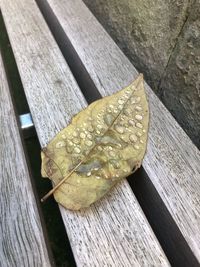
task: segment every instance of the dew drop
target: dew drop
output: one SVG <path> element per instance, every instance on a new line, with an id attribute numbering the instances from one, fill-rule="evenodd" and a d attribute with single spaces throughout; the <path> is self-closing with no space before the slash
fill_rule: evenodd
<path id="1" fill-rule="evenodd" d="M 135 109 L 137 111 L 142 111 L 142 107 L 140 106 L 136 106 Z"/>
<path id="2" fill-rule="evenodd" d="M 129 116 L 131 113 L 129 109 L 126 109 L 122 112 L 127 116 Z"/>
<path id="3" fill-rule="evenodd" d="M 96 179 L 100 179 L 102 177 L 98 176 L 95 176 Z"/>
<path id="4" fill-rule="evenodd" d="M 123 146 L 119 143 L 117 144 L 118 148 L 121 148 Z"/>
<path id="5" fill-rule="evenodd" d="M 113 105 L 109 105 L 109 108 L 112 109 L 115 107 Z"/>
<path id="6" fill-rule="evenodd" d="M 80 148 L 76 147 L 74 148 L 74 152 L 79 154 L 81 152 Z"/>
<path id="7" fill-rule="evenodd" d="M 97 127 L 97 129 L 101 130 L 103 128 L 102 125 L 99 124 L 95 127 Z"/>
<path id="8" fill-rule="evenodd" d="M 93 132 L 94 130 L 92 126 L 90 126 L 87 128 L 89 132 Z"/>
<path id="9" fill-rule="evenodd" d="M 72 141 L 68 141 L 68 145 L 71 146 L 73 145 Z"/>
<path id="10" fill-rule="evenodd" d="M 134 120 L 130 120 L 128 121 L 129 125 L 134 126 L 135 126 L 135 124 Z"/>
<path id="11" fill-rule="evenodd" d="M 87 146 L 92 146 L 93 142 L 90 140 L 86 140 L 85 143 Z"/>
<path id="12" fill-rule="evenodd" d="M 93 140 L 91 139 L 93 138 L 91 134 L 88 134 L 87 137 L 89 140 Z"/>
<path id="13" fill-rule="evenodd" d="M 110 161 L 111 163 L 115 169 L 119 169 L 120 167 L 120 166 L 119 162 L 115 160 L 112 160 Z"/>
<path id="14" fill-rule="evenodd" d="M 135 134 L 131 134 L 129 137 L 130 141 L 133 142 L 137 142 L 137 138 L 138 139 L 136 135 Z"/>
<path id="15" fill-rule="evenodd" d="M 143 144 L 145 142 L 142 140 L 140 140 L 140 143 Z"/>
<path id="16" fill-rule="evenodd" d="M 147 130 L 143 129 L 143 133 L 146 133 L 146 131 Z"/>
<path id="17" fill-rule="evenodd" d="M 98 150 L 101 151 L 104 149 L 100 146 L 98 146 Z"/>
<path id="18" fill-rule="evenodd" d="M 80 134 L 80 138 L 84 139 L 86 136 L 86 134 L 82 132 Z"/>
<path id="19" fill-rule="evenodd" d="M 126 92 L 128 94 L 132 93 L 131 92 L 131 89 L 127 89 Z"/>
<path id="20" fill-rule="evenodd" d="M 66 145 L 64 141 L 58 141 L 60 142 L 56 143 L 56 148 L 64 147 Z"/>
<path id="21" fill-rule="evenodd" d="M 136 114 L 135 117 L 136 120 L 141 121 L 143 119 L 142 115 Z"/>
<path id="22" fill-rule="evenodd" d="M 71 146 L 67 146 L 67 152 L 70 153 L 72 152 L 73 148 Z"/>
<path id="23" fill-rule="evenodd" d="M 78 133 L 77 132 L 73 132 L 73 136 L 76 137 L 78 136 Z"/>
<path id="24" fill-rule="evenodd" d="M 131 101 L 132 104 L 139 103 L 141 99 L 140 97 L 133 97 L 132 96 Z"/>
<path id="25" fill-rule="evenodd" d="M 77 138 L 75 138 L 72 140 L 74 144 L 79 144 L 80 142 L 81 141 Z"/>
<path id="26" fill-rule="evenodd" d="M 137 132 L 136 134 L 139 138 L 140 136 L 141 138 L 142 134 L 141 132 Z"/>
<path id="27" fill-rule="evenodd" d="M 138 145 L 134 145 L 134 148 L 137 150 L 139 150 L 140 147 Z"/>
<path id="28" fill-rule="evenodd" d="M 141 123 L 137 122 L 136 125 L 136 127 L 142 129 L 143 127 L 143 125 Z"/>
<path id="29" fill-rule="evenodd" d="M 115 157 L 116 155 L 114 151 L 109 151 L 109 155 L 112 157 Z"/>
<path id="30" fill-rule="evenodd" d="M 116 114 L 118 113 L 118 110 L 116 109 L 115 108 L 113 112 Z"/>
<path id="31" fill-rule="evenodd" d="M 105 172 L 104 177 L 105 179 L 109 179 L 111 177 L 106 173 Z"/>
<path id="32" fill-rule="evenodd" d="M 124 127 L 119 125 L 115 125 L 115 130 L 119 133 L 121 134 L 124 133 Z"/>
<path id="33" fill-rule="evenodd" d="M 111 114 L 107 114 L 104 116 L 104 120 L 105 122 L 108 126 L 112 124 L 114 118 L 113 117 Z"/>
<path id="34" fill-rule="evenodd" d="M 118 100 L 118 104 L 123 105 L 124 104 L 124 100 L 120 99 Z"/>
<path id="35" fill-rule="evenodd" d="M 66 139 L 68 137 L 64 134 L 61 135 L 63 139 Z"/>
<path id="36" fill-rule="evenodd" d="M 88 177 L 91 176 L 91 172 L 88 172 L 87 175 Z"/>
<path id="37" fill-rule="evenodd" d="M 68 136 L 68 140 L 72 139 L 71 133 L 69 133 Z"/>
<path id="38" fill-rule="evenodd" d="M 129 139 L 128 135 L 123 135 L 119 137 L 123 140 L 123 141 L 127 143 L 128 141 L 129 143 Z"/>

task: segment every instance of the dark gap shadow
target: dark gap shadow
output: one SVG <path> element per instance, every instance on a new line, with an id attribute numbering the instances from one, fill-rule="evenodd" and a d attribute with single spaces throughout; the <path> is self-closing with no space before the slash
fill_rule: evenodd
<path id="1" fill-rule="evenodd" d="M 172 266 L 177 267 L 187 267 L 189 266 L 196 267 L 200 266 L 196 258 L 187 243 L 175 222 L 169 212 L 157 191 L 142 166 L 136 173 L 128 177 L 128 181 L 137 199 L 141 206 L 143 211 L 149 222 L 161 245 L 168 259 Z"/>
<path id="2" fill-rule="evenodd" d="M 134 174 L 134 177 L 129 177 L 128 181 L 150 224 L 162 247 L 172 266 L 177 267 L 199 266 L 198 262 L 173 219 L 152 183 L 145 172 L 143 168 L 142 168 Z M 80 58 L 66 35 L 54 13 L 46 0 L 36 0 L 37 3 L 59 47 L 74 76 L 88 103 L 89 103 L 102 97 L 101 96 L 94 84 Z"/>
<path id="3" fill-rule="evenodd" d="M 68 238 L 57 203 L 52 198 L 42 206 L 40 199 L 43 195 L 42 194 L 49 191 L 52 187 L 50 181 L 41 177 L 40 170 L 40 152 L 41 148 L 34 128 L 31 132 L 31 137 L 27 138 L 27 133 L 21 131 L 20 133 L 26 156 L 30 173 L 31 174 L 33 190 L 35 195 L 40 216 L 45 237 L 50 258 L 52 261 L 52 266 L 56 265 L 62 267 L 72 267 L 76 266 L 75 262 Z M 13 103 L 15 108 L 16 118 L 21 114 L 30 112 L 29 108 L 20 78 L 14 56 L 9 40 L 1 12 L 0 13 L 0 50 L 2 55 L 11 94 Z"/>

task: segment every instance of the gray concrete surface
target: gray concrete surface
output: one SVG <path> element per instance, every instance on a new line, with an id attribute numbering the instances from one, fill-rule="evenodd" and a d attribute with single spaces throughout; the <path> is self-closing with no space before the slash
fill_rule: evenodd
<path id="1" fill-rule="evenodd" d="M 199 11 L 200 1 L 188 0 L 167 1 L 157 0 L 83 0 L 86 4 L 139 71 L 144 73 L 146 79 L 151 86 L 197 146 L 200 147 L 200 140 L 199 136 L 200 130 L 200 122 L 199 118 L 200 112 L 200 49 L 200 15 Z"/>

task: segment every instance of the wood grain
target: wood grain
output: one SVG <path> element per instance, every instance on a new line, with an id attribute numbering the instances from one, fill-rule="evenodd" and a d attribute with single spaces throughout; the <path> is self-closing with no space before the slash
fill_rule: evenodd
<path id="1" fill-rule="evenodd" d="M 21 77 L 22 81 L 41 145 L 45 146 L 51 138 L 69 122 L 72 116 L 86 106 L 86 102 L 73 78 L 63 57 L 39 11 L 34 1 L 30 0 L 1 0 L 0 3 L 2 12 Z M 170 266 L 143 213 L 134 195 L 127 182 L 125 181 L 118 186 L 105 198 L 89 209 L 78 212 L 68 211 L 61 207 L 60 208 L 76 261 L 77 266 Z"/>
<path id="2" fill-rule="evenodd" d="M 149 100 L 151 117 L 150 124 L 149 139 L 147 153 L 143 163 L 143 166 L 169 211 L 198 260 L 200 263 L 200 153 L 182 129 L 146 83 L 146 89 Z M 117 90 L 129 84 L 138 74 L 138 72 L 105 31 L 81 0 L 68 1 L 64 0 L 60 1 L 52 0 L 48 0 L 49 6 L 54 13 L 63 30 L 67 35 L 68 38 L 86 69 L 102 96 L 114 93 Z"/>
<path id="3" fill-rule="evenodd" d="M 1 55 L 0 56 L 0 124 L 1 128 L 0 135 L 0 207 L 1 211 L 0 228 L 0 265 L 5 267 L 28 266 L 51 266 L 47 251 L 42 228 L 31 183 L 29 174 L 18 129 L 13 107 L 9 93 L 9 90 L 3 66 Z"/>

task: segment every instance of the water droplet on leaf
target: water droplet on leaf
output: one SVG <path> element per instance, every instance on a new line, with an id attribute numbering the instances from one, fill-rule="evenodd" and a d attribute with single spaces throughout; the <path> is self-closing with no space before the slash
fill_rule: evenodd
<path id="1" fill-rule="evenodd" d="M 130 141 L 133 142 L 137 142 L 137 138 L 138 139 L 136 135 L 135 134 L 131 134 L 129 137 Z"/>
<path id="2" fill-rule="evenodd" d="M 141 123 L 137 122 L 136 125 L 136 127 L 142 129 L 143 127 L 143 125 Z"/>
<path id="3" fill-rule="evenodd" d="M 115 126 L 115 130 L 119 133 L 121 134 L 124 133 L 124 127 L 116 124 Z"/>
<path id="4" fill-rule="evenodd" d="M 136 114 L 135 117 L 136 120 L 141 121 L 143 119 L 142 115 Z"/>
<path id="5" fill-rule="evenodd" d="M 74 148 L 74 152 L 79 154 L 81 152 L 80 148 L 76 147 Z"/>
<path id="6" fill-rule="evenodd" d="M 56 143 L 56 148 L 60 148 L 65 146 L 67 144 L 63 141 L 59 141 L 61 142 Z"/>
<path id="7" fill-rule="evenodd" d="M 85 143 L 87 146 L 92 146 L 93 144 L 94 143 L 90 140 L 86 140 Z"/>
<path id="8" fill-rule="evenodd" d="M 86 134 L 82 132 L 80 134 L 80 138 L 84 139 L 86 136 Z"/>

